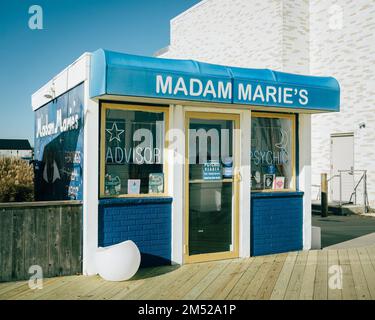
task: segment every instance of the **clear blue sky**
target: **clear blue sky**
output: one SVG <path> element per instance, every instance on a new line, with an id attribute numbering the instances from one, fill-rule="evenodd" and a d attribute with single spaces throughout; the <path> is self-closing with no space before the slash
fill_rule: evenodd
<path id="1" fill-rule="evenodd" d="M 1 96 L 0 131 L 0 138 L 28 138 L 33 145 L 34 125 L 34 117 L 31 108 L 31 94 L 38 89 L 51 78 L 86 51 L 92 51 L 101 48 L 142 55 L 150 55 L 169 44 L 169 20 L 200 1 L 198 0 L 0 0 L 0 92 Z M 30 5 L 40 5 L 43 10 L 43 30 L 31 30 L 28 26 L 28 21 L 31 16 L 28 12 Z"/>

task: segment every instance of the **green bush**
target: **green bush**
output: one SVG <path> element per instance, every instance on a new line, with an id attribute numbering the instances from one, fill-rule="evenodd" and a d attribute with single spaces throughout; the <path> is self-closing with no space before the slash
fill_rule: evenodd
<path id="1" fill-rule="evenodd" d="M 32 165 L 29 165 L 28 161 L 23 160 L 15 158 L 4 157 L 0 159 L 0 202 L 19 202 L 34 201 L 34 174 Z"/>

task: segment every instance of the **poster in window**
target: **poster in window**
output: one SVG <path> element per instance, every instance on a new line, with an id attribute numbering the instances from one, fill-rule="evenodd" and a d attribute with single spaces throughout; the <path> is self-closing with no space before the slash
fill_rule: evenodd
<path id="1" fill-rule="evenodd" d="M 274 179 L 275 179 L 275 175 L 271 174 L 265 174 L 264 177 L 264 189 L 273 189 Z"/>
<path id="2" fill-rule="evenodd" d="M 140 194 L 140 188 L 141 180 L 139 179 L 129 179 L 128 182 L 128 194 Z"/>
<path id="3" fill-rule="evenodd" d="M 115 195 L 119 195 L 121 190 L 121 181 L 119 177 L 120 176 L 117 176 L 106 174 L 105 179 L 105 194 L 108 195 L 112 196 Z"/>
<path id="4" fill-rule="evenodd" d="M 281 190 L 284 189 L 285 181 L 285 177 L 276 177 L 274 181 L 274 186 L 273 188 L 277 190 Z"/>
<path id="5" fill-rule="evenodd" d="M 220 162 L 216 160 L 209 160 L 208 162 L 204 163 L 202 168 L 203 172 L 203 180 L 221 180 L 222 178 L 222 170 Z"/>
<path id="6" fill-rule="evenodd" d="M 164 191 L 164 174 L 162 173 L 151 173 L 149 176 L 149 193 L 163 193 Z"/>

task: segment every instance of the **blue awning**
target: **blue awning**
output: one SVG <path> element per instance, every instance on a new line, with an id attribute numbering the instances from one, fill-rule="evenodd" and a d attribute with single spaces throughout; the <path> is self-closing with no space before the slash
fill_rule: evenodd
<path id="1" fill-rule="evenodd" d="M 138 56 L 99 49 L 92 54 L 90 94 L 91 98 L 98 98 L 109 95 L 192 101 L 248 105 L 328 112 L 336 112 L 340 110 L 340 89 L 338 81 L 332 77 L 320 77 L 291 74 L 265 69 L 253 69 L 223 66 L 199 62 L 191 60 L 180 60 Z"/>

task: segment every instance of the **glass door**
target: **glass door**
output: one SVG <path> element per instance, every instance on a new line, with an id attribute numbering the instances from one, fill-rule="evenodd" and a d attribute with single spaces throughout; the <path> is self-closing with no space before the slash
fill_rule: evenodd
<path id="1" fill-rule="evenodd" d="M 239 137 L 238 133 L 239 121 L 239 116 L 235 115 L 204 113 L 187 113 L 186 128 L 188 128 L 186 144 L 187 148 L 186 159 L 186 195 L 185 242 L 185 262 L 196 262 L 238 257 L 238 176 L 238 145 Z"/>

